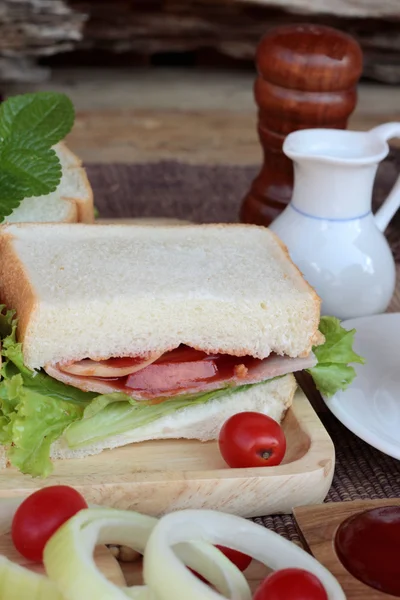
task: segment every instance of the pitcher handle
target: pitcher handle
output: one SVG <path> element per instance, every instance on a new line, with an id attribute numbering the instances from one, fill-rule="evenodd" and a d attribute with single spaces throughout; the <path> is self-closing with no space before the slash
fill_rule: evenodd
<path id="1" fill-rule="evenodd" d="M 384 232 L 400 205 L 400 176 L 399 176 L 385 201 L 375 214 L 375 222 L 380 231 Z M 389 122 L 391 123 L 382 124 L 372 129 L 368 132 L 373 134 L 386 143 L 390 139 L 397 137 L 400 138 L 400 122 Z"/>

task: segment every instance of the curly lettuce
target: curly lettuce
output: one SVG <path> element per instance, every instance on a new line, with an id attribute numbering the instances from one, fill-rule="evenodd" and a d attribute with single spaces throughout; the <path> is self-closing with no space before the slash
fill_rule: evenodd
<path id="1" fill-rule="evenodd" d="M 319 329 L 325 338 L 324 344 L 314 347 L 313 351 L 318 361 L 317 365 L 307 371 L 312 377 L 317 388 L 323 396 L 330 397 L 340 390 L 344 390 L 349 386 L 356 376 L 356 370 L 348 363 L 354 363 L 365 364 L 365 359 L 354 352 L 353 348 L 355 329 L 347 330 L 342 327 L 340 320 L 334 317 L 325 316 L 320 319 Z"/>
<path id="2" fill-rule="evenodd" d="M 5 307 L 1 307 L 0 320 L 0 334 L 2 338 L 2 361 L 0 389 L 0 443 L 6 448 L 8 460 L 22 472 L 44 477 L 52 473 L 52 464 L 50 458 L 50 448 L 52 443 L 59 438 L 70 424 L 82 418 L 85 408 L 96 395 L 73 388 L 51 378 L 42 372 L 31 371 L 24 365 L 21 344 L 16 341 L 16 331 L 17 321 L 13 318 L 14 311 L 3 312 Z"/>

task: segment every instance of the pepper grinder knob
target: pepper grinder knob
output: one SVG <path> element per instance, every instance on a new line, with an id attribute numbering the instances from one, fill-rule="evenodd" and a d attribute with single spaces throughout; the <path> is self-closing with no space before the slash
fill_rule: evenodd
<path id="1" fill-rule="evenodd" d="M 257 76 L 254 87 L 254 95 L 258 110 L 258 133 L 263 152 L 263 165 L 242 203 L 239 217 L 242 222 L 268 226 L 284 209 L 290 201 L 293 187 L 293 163 L 282 151 L 283 140 L 292 131 L 311 128 L 329 128 L 346 129 L 348 119 L 356 106 L 357 98 L 357 84 L 362 72 L 362 51 L 357 42 L 350 36 L 330 27 L 308 24 L 298 24 L 273 28 L 259 43 L 256 53 Z"/>

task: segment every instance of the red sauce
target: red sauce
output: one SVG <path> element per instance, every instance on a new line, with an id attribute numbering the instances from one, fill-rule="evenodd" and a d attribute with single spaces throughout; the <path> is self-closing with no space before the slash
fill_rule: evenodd
<path id="1" fill-rule="evenodd" d="M 255 365 L 261 361 L 250 356 L 238 357 L 226 354 L 208 354 L 202 351 L 196 350 L 187 346 L 182 345 L 176 349 L 166 353 L 159 358 L 154 364 L 166 363 L 170 364 L 177 363 L 198 361 L 200 360 L 213 362 L 216 366 L 217 372 L 215 376 L 208 380 L 213 381 L 233 377 L 235 366 L 244 364 L 247 368 Z"/>
<path id="2" fill-rule="evenodd" d="M 208 354 L 183 345 L 178 348 L 166 353 L 156 360 L 153 364 L 171 364 L 201 361 L 213 362 L 215 368 L 213 371 L 213 375 L 204 379 L 195 379 L 192 381 L 177 381 L 173 389 L 168 389 L 168 395 L 172 396 L 181 393 L 183 389 L 201 387 L 205 382 L 210 383 L 230 380 L 235 376 L 245 378 L 248 369 L 255 367 L 261 361 L 249 356 L 239 357 L 223 354 Z M 136 376 L 131 377 L 132 385 L 127 385 L 129 376 L 114 378 L 91 378 L 103 382 L 112 381 L 115 388 L 123 392 L 139 391 L 143 394 L 151 398 L 157 403 L 157 395 L 162 395 L 166 390 L 162 388 L 158 389 L 148 389 L 133 385 Z M 117 361 L 121 360 L 121 365 L 117 366 L 125 366 L 122 362 L 125 359 L 111 359 Z M 238 372 L 234 369 L 240 365 L 244 365 L 244 373 L 243 367 L 239 367 Z M 165 397 L 158 400 L 163 401 Z"/>
<path id="3" fill-rule="evenodd" d="M 357 514 L 345 520 L 338 529 L 335 538 L 335 548 L 338 556 L 344 567 L 358 580 L 371 587 L 385 593 L 400 597 L 400 506 L 388 506 L 373 509 Z"/>

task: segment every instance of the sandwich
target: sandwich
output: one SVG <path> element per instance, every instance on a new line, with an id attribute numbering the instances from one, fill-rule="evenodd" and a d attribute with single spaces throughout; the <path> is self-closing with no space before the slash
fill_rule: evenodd
<path id="1" fill-rule="evenodd" d="M 93 223 L 94 217 L 93 192 L 81 160 L 70 150 L 64 142 L 60 142 L 52 147 L 58 157 L 61 167 L 61 179 L 55 191 L 43 196 L 24 198 L 19 206 L 13 210 L 11 214 L 5 218 L 5 222 L 13 223 L 20 222 L 74 222 Z"/>
<path id="2" fill-rule="evenodd" d="M 328 395 L 346 387 L 356 375 L 350 362 L 364 362 L 352 349 L 354 330 L 346 331 L 334 317 L 320 317 L 320 298 L 306 282 L 276 235 L 266 228 L 250 225 L 183 225 L 175 226 L 63 224 L 6 224 L 0 230 L 0 324 L 2 364 L 0 387 L 0 439 L 4 466 L 9 464 L 32 476 L 46 477 L 52 470 L 54 460 L 88 456 L 109 449 L 153 439 L 190 438 L 205 441 L 216 439 L 224 421 L 234 413 L 251 410 L 262 412 L 281 422 L 292 402 L 296 388 L 295 373 L 307 370 L 320 390 Z"/>

